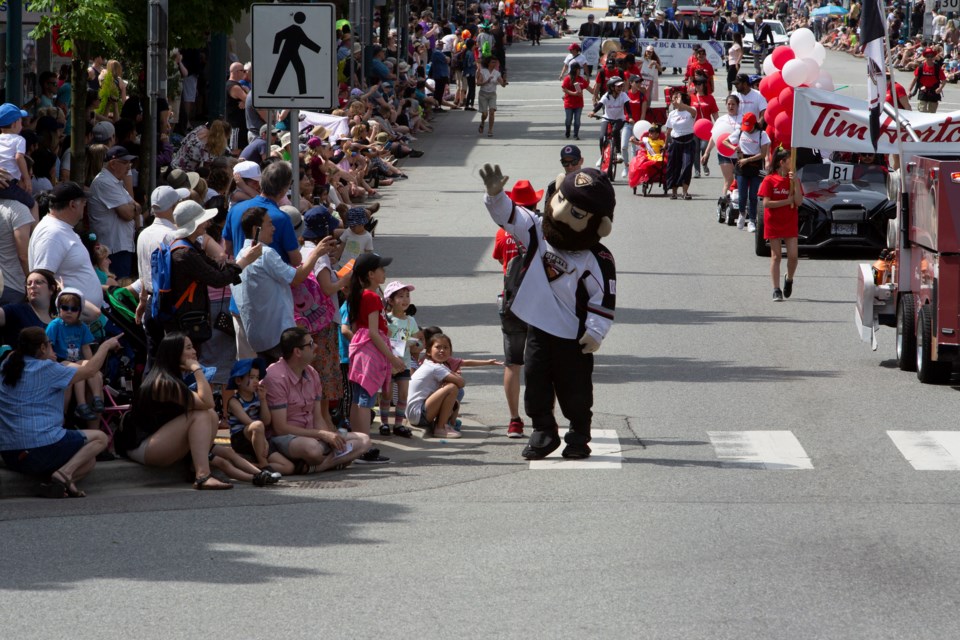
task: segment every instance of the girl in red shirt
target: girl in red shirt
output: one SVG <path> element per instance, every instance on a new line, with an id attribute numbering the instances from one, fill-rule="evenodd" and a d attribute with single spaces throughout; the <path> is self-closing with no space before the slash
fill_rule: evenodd
<path id="1" fill-rule="evenodd" d="M 789 152 L 783 149 L 777 149 L 772 162 L 773 171 L 764 179 L 759 188 L 758 195 L 763 198 L 764 215 L 763 220 L 764 238 L 770 241 L 771 253 L 771 261 L 770 272 L 774 287 L 773 301 L 781 301 L 791 296 L 794 276 L 798 262 L 798 208 L 803 198 L 801 186 L 790 165 Z M 787 270 L 782 291 L 779 283 L 781 259 L 781 240 L 787 244 Z"/>
<path id="2" fill-rule="evenodd" d="M 563 102 L 565 113 L 565 137 L 570 139 L 571 131 L 571 124 L 573 124 L 574 139 L 579 140 L 579 131 L 581 120 L 581 116 L 584 105 L 583 91 L 592 92 L 588 80 L 580 74 L 581 69 L 579 64 L 574 63 L 569 66 L 569 74 L 562 80 Z"/>
<path id="3" fill-rule="evenodd" d="M 691 105 L 696 111 L 696 120 L 705 119 L 715 121 L 719 111 L 715 98 L 707 93 L 707 79 L 698 75 L 694 81 L 695 90 L 691 94 Z M 701 163 L 703 175 L 709 177 L 710 173 L 707 163 L 710 155 L 704 153 L 709 141 L 704 141 L 697 138 L 697 151 L 694 157 L 694 177 L 701 177 Z"/>
<path id="4" fill-rule="evenodd" d="M 350 415 L 351 431 L 368 435 L 371 423 L 371 411 L 376 404 L 376 395 L 390 379 L 392 373 L 404 370 L 407 364 L 390 349 L 388 323 L 379 289 L 386 279 L 385 268 L 393 260 L 371 252 L 362 254 L 356 259 L 351 276 L 350 291 L 348 297 L 349 319 L 354 331 L 349 347 L 349 377 L 353 401 Z M 380 462 L 379 450 L 371 449 L 362 459 L 367 462 Z M 374 459 L 367 458 L 371 451 Z"/>

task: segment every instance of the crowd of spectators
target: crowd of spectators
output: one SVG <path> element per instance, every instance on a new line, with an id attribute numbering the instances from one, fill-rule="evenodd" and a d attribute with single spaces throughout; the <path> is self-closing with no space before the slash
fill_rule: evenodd
<path id="1" fill-rule="evenodd" d="M 410 46 L 399 51 L 396 31 L 372 45 L 369 65 L 363 66 L 363 49 L 347 26 L 337 30 L 338 107 L 326 113 L 267 112 L 251 104 L 251 66 L 233 59 L 225 82 L 226 108 L 222 116 L 202 121 L 200 58 L 193 52 L 173 52 L 172 63 L 180 72 L 180 105 L 157 101 L 157 164 L 146 166 L 144 107 L 121 62 L 97 57 L 89 63 L 84 126 L 86 178 L 72 182 L 68 127 L 72 92 L 67 74 L 42 74 L 38 98 L 25 105 L 0 107 L 0 320 L 3 385 L 0 404 L 0 454 L 8 468 L 41 477 L 43 496 L 82 496 L 78 484 L 97 460 L 122 455 L 148 466 L 167 466 L 189 458 L 196 489 L 227 489 L 233 485 L 211 472 L 263 486 L 287 474 L 342 468 L 354 461 L 387 462 L 368 436 L 380 393 L 380 435 L 413 436 L 405 420 L 406 392 L 423 388 L 414 371 L 432 354 L 432 338 L 439 334 L 443 364 L 462 387 L 461 366 L 497 364 L 452 358 L 452 341 L 435 328 L 426 334 L 417 327 L 409 294 L 415 286 L 392 282 L 382 296 L 389 259 L 374 252 L 381 192 L 407 176 L 400 160 L 423 156 L 415 145 L 445 110 L 475 110 L 477 88 L 492 130 L 496 100 L 483 102 L 483 69 L 499 63 L 498 84 L 506 85 L 506 47 L 530 36 L 531 14 L 550 32 L 566 25 L 552 2 L 456 5 L 452 16 L 439 21 L 428 8 L 410 16 Z M 412 408 L 427 436 L 459 438 L 457 410 L 462 391 L 437 414 L 430 403 Z M 230 445 L 215 439 L 219 427 L 231 431 Z M 116 400 L 127 400 L 131 410 L 116 410 Z M 151 171 L 157 188 L 146 193 Z"/>

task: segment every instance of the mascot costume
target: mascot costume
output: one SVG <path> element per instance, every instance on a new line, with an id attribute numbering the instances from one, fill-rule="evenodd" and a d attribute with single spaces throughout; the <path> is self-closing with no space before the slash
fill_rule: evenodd
<path id="1" fill-rule="evenodd" d="M 562 454 L 564 458 L 581 459 L 590 455 L 593 390 L 592 384 L 593 356 L 613 323 L 616 289 L 615 259 L 599 240 L 611 233 L 616 194 L 608 178 L 595 169 L 584 169 L 557 177 L 555 193 L 547 203 L 542 217 L 512 202 L 503 190 L 508 178 L 503 176 L 499 166 L 487 164 L 479 171 L 486 189 L 485 204 L 493 220 L 526 247 L 521 282 L 510 310 L 529 325 L 524 360 L 525 383 L 524 404 L 534 430 L 522 454 L 525 459 L 534 460 L 546 457 L 560 446 L 559 428 L 553 413 L 556 402 L 570 424 Z"/>

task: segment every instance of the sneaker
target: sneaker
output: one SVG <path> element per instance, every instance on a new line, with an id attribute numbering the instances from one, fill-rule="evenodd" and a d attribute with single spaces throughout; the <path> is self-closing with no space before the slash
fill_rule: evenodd
<path id="1" fill-rule="evenodd" d="M 601 166 L 602 162 L 602 158 L 599 158 L 596 163 L 595 166 L 595 167 L 599 168 Z"/>
<path id="2" fill-rule="evenodd" d="M 708 167 L 704 166 L 702 169 L 703 174 L 705 177 L 709 177 L 710 175 L 710 171 Z"/>
<path id="3" fill-rule="evenodd" d="M 756 226 L 754 222 L 750 221 L 748 221 L 746 227 L 748 232 L 753 233 L 757 232 L 756 231 Z"/>
<path id="4" fill-rule="evenodd" d="M 793 280 L 787 279 L 785 276 L 784 280 L 783 293 L 784 298 L 790 298 L 792 294 Z"/>
<path id="5" fill-rule="evenodd" d="M 387 436 L 391 435 L 391 430 L 388 424 L 381 424 L 379 428 L 379 432 L 381 436 Z"/>
<path id="6" fill-rule="evenodd" d="M 570 138 L 570 135 L 569 131 L 565 133 L 565 138 L 568 139 Z"/>
<path id="7" fill-rule="evenodd" d="M 746 219 L 744 215 L 740 214 L 737 220 L 737 229 L 742 231 L 745 227 Z"/>
<path id="8" fill-rule="evenodd" d="M 696 172 L 694 172 L 694 178 L 699 178 L 701 177 L 701 173 L 698 171 Z"/>
<path id="9" fill-rule="evenodd" d="M 522 420 L 518 418 L 513 418 L 510 422 L 508 426 L 507 435 L 508 438 L 521 438 L 524 436 L 523 425 L 524 427 Z"/>
<path id="10" fill-rule="evenodd" d="M 354 461 L 358 464 L 384 464 L 389 462 L 389 458 L 381 455 L 379 448 L 373 447 Z"/>
<path id="11" fill-rule="evenodd" d="M 97 396 L 92 399 L 91 406 L 92 412 L 99 414 L 103 413 L 105 407 L 102 397 Z"/>
<path id="12" fill-rule="evenodd" d="M 85 421 L 89 421 L 96 420 L 98 416 L 93 412 L 88 404 L 82 403 L 83 404 L 78 404 L 74 412 L 77 417 Z"/>
<path id="13" fill-rule="evenodd" d="M 783 301 L 784 297 L 783 293 L 780 288 L 773 289 L 772 300 L 775 302 Z"/>
<path id="14" fill-rule="evenodd" d="M 621 154 L 617 154 L 616 157 L 616 162 L 619 163 L 623 163 L 623 157 Z"/>
<path id="15" fill-rule="evenodd" d="M 573 139 L 579 141 L 580 139 L 578 134 L 574 134 Z"/>
<path id="16" fill-rule="evenodd" d="M 621 172 L 621 176 L 619 176 L 623 179 L 625 179 L 627 178 L 627 174 L 626 170 L 622 170 Z"/>

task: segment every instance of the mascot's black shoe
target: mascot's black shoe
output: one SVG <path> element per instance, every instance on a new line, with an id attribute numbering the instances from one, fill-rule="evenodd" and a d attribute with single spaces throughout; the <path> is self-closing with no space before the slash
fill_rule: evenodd
<path id="1" fill-rule="evenodd" d="M 562 457 L 566 459 L 584 459 L 589 457 L 592 452 L 588 444 L 590 440 L 589 427 L 584 434 L 579 430 L 570 429 L 565 435 L 564 439 L 567 444 L 562 453 Z"/>
<path id="2" fill-rule="evenodd" d="M 529 460 L 535 460 L 542 459 L 546 457 L 560 446 L 561 440 L 557 432 L 553 431 L 534 431 L 530 437 L 527 445 L 522 452 L 522 457 Z"/>
<path id="3" fill-rule="evenodd" d="M 584 459 L 589 457 L 592 452 L 590 448 L 587 444 L 568 444 L 561 453 L 562 457 L 568 459 Z"/>

